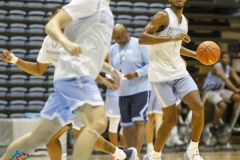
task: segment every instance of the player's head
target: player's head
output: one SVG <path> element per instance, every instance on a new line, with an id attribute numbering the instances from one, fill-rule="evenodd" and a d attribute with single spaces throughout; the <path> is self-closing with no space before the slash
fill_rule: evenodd
<path id="1" fill-rule="evenodd" d="M 183 9 L 184 6 L 186 1 L 188 0 L 168 0 L 172 7 L 176 9 Z"/>
<path id="2" fill-rule="evenodd" d="M 122 24 L 116 24 L 114 27 L 113 33 L 113 37 L 114 41 L 120 45 L 120 46 L 124 46 L 129 40 L 130 38 L 128 34 L 128 32 L 126 26 L 125 26 Z"/>
<path id="3" fill-rule="evenodd" d="M 50 17 L 51 18 L 55 16 L 62 8 L 62 6 L 57 6 L 52 9 L 52 13 Z"/>
<path id="4" fill-rule="evenodd" d="M 221 55 L 221 59 L 220 60 L 223 65 L 229 65 L 230 61 L 230 55 L 227 53 L 222 53 Z"/>

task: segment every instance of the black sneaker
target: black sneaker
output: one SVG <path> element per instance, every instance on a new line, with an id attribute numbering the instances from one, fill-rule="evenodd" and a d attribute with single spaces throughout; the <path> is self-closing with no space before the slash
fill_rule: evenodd
<path id="1" fill-rule="evenodd" d="M 136 149 L 132 147 L 130 148 L 129 148 L 125 150 L 123 150 L 124 152 L 127 156 L 125 160 L 138 160 L 138 153 Z"/>

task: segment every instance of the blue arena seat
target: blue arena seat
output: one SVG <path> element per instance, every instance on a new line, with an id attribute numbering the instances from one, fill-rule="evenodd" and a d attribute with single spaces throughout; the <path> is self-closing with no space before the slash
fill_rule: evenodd
<path id="1" fill-rule="evenodd" d="M 33 8 L 31 7 L 38 8 L 42 8 L 44 4 L 45 0 L 28 0 L 26 2 L 26 6 L 29 8 Z"/>
<path id="2" fill-rule="evenodd" d="M 0 61 L 0 71 L 6 71 L 8 66 L 9 66 L 9 63 L 4 62 Z"/>
<path id="3" fill-rule="evenodd" d="M 12 38 L 11 36 L 8 43 L 11 45 L 15 45 L 24 46 L 27 41 L 28 38 L 25 36 L 13 36 Z"/>
<path id="4" fill-rule="evenodd" d="M 25 96 L 27 92 L 27 88 L 23 87 L 12 87 L 14 88 L 10 88 L 8 95 L 8 96 L 15 97 L 25 97 Z"/>
<path id="5" fill-rule="evenodd" d="M 24 84 L 28 78 L 28 76 L 19 74 L 15 74 L 17 75 L 11 75 L 10 78 L 9 82 L 12 84 Z"/>
<path id="6" fill-rule="evenodd" d="M 8 81 L 8 75 L 2 74 L 0 74 L 0 84 L 6 84 Z M 0 62 L 0 64 L 1 64 L 1 63 Z"/>
<path id="7" fill-rule="evenodd" d="M 43 20 L 45 16 L 45 12 L 43 11 L 29 11 L 27 17 L 28 20 L 33 21 L 42 21 Z"/>
<path id="8" fill-rule="evenodd" d="M 118 15 L 117 18 L 116 23 L 127 24 L 125 25 L 132 23 L 133 17 L 134 16 L 126 15 Z"/>
<path id="9" fill-rule="evenodd" d="M 137 2 L 133 3 L 133 12 L 140 12 L 138 13 L 142 12 L 146 12 L 148 9 L 149 4 L 144 2 Z"/>
<path id="10" fill-rule="evenodd" d="M 164 8 L 165 10 L 165 4 L 159 3 L 151 3 L 149 4 L 149 8 L 148 12 L 155 13 L 162 11 Z"/>
<path id="11" fill-rule="evenodd" d="M 11 1 L 7 1 L 5 4 L 6 6 L 17 7 L 23 7 L 24 5 L 24 1 L 16 0 L 9 0 Z"/>
<path id="12" fill-rule="evenodd" d="M 0 113 L 0 118 L 8 118 L 8 115 L 6 114 Z"/>
<path id="13" fill-rule="evenodd" d="M 0 25 L 0 32 L 5 32 L 8 27 L 8 24 L 6 23 L 1 22 Z"/>
<path id="14" fill-rule="evenodd" d="M 37 76 L 31 75 L 30 74 L 29 79 L 27 83 L 32 84 L 44 84 L 46 79 L 46 76 L 42 75 L 44 76 Z"/>
<path id="15" fill-rule="evenodd" d="M 121 11 L 129 11 L 132 7 L 132 2 L 122 1 L 118 2 L 117 2 L 116 6 L 116 10 Z"/>
<path id="16" fill-rule="evenodd" d="M 45 25 L 41 24 L 30 24 L 28 27 L 28 28 L 27 32 L 32 33 L 44 33 L 45 31 Z"/>
<path id="17" fill-rule="evenodd" d="M 7 42 L 9 38 L 6 36 L 0 35 L 0 45 L 5 45 Z"/>
<path id="18" fill-rule="evenodd" d="M 141 25 L 145 26 L 149 21 L 149 17 L 147 16 L 141 15 L 139 16 L 134 16 L 133 18 L 133 22 L 132 23 L 136 25 Z"/>
<path id="19" fill-rule="evenodd" d="M 28 104 L 28 110 L 31 110 L 40 111 L 43 107 L 45 103 L 44 101 L 36 100 L 31 100 L 33 101 L 29 101 Z"/>
<path id="20" fill-rule="evenodd" d="M 8 14 L 7 18 L 13 20 L 24 20 L 26 15 L 26 11 L 18 10 L 10 10 Z"/>
<path id="21" fill-rule="evenodd" d="M 8 14 L 8 11 L 4 10 L 0 10 L 0 19 L 5 19 L 7 14 Z"/>
<path id="22" fill-rule="evenodd" d="M 9 110 L 15 111 L 19 110 L 23 110 L 27 109 L 25 108 L 27 105 L 27 101 L 23 100 L 12 100 L 14 101 L 10 101 L 9 105 L 8 109 L 9 107 Z"/>
<path id="23" fill-rule="evenodd" d="M 11 115 L 10 113 L 10 118 L 25 118 L 26 117 L 24 113 L 12 113 Z"/>
<path id="24" fill-rule="evenodd" d="M 43 97 L 46 91 L 46 89 L 42 87 L 32 87 L 34 88 L 29 88 L 28 96 L 31 97 Z"/>
<path id="25" fill-rule="evenodd" d="M 64 4 L 64 0 L 47 0 L 44 6 L 46 8 L 51 8 L 51 9 L 57 6 L 62 5 L 63 2 Z"/>
<path id="26" fill-rule="evenodd" d="M 37 46 L 41 47 L 45 37 L 38 36 L 34 36 L 29 38 L 28 45 L 33 46 Z"/>
<path id="27" fill-rule="evenodd" d="M 18 23 L 13 23 L 9 25 L 9 31 L 12 32 L 17 32 L 24 33 L 27 27 L 27 25 L 26 24 Z"/>
<path id="28" fill-rule="evenodd" d="M 8 88 L 4 87 L 0 87 L 0 97 L 4 97 L 5 97 L 8 91 Z M 0 98 L 1 99 L 3 98 Z"/>
<path id="29" fill-rule="evenodd" d="M 4 111 L 8 105 L 8 102 L 3 100 L 0 100 L 0 111 Z"/>
<path id="30" fill-rule="evenodd" d="M 19 58 L 24 58 L 27 53 L 27 50 L 19 48 L 17 48 L 9 50 L 13 53 L 15 53 L 13 54 Z"/>

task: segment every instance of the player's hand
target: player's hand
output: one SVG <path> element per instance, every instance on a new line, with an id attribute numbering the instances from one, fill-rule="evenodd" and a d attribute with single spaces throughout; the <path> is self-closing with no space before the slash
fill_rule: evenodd
<path id="1" fill-rule="evenodd" d="M 107 79 L 107 82 L 105 84 L 106 87 L 111 89 L 116 90 L 120 87 L 117 85 L 116 84 L 113 80 L 109 79 Z"/>
<path id="2" fill-rule="evenodd" d="M 186 43 L 189 43 L 191 41 L 190 36 L 186 33 L 179 33 L 173 36 L 172 37 L 172 41 L 176 42 L 181 40 Z"/>
<path id="3" fill-rule="evenodd" d="M 64 42 L 63 45 L 64 49 L 72 56 L 79 56 L 82 52 L 82 50 L 80 46 L 79 45 L 79 44 L 72 42 L 68 40 Z"/>
<path id="4" fill-rule="evenodd" d="M 238 88 L 234 91 L 237 93 L 240 93 L 240 88 Z"/>
<path id="5" fill-rule="evenodd" d="M 115 82 L 116 88 L 117 89 L 121 86 L 122 82 L 122 75 L 118 70 L 114 68 L 115 69 L 109 72 L 111 73 L 109 73 L 111 76 L 114 82 Z"/>
<path id="6" fill-rule="evenodd" d="M 132 71 L 128 73 L 123 76 L 128 79 L 129 80 L 130 80 L 138 76 L 137 73 L 138 72 Z"/>
<path id="7" fill-rule="evenodd" d="M 7 50 L 3 50 L 2 52 L 1 59 L 2 61 L 10 63 L 16 63 L 18 60 L 18 58 L 11 52 Z"/>

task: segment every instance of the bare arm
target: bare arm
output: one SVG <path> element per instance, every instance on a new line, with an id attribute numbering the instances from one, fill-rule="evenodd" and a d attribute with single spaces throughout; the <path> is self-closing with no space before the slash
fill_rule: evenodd
<path id="1" fill-rule="evenodd" d="M 191 57 L 197 59 L 196 56 L 196 52 L 188 49 L 182 46 L 180 50 L 180 54 L 184 56 Z"/>
<path id="2" fill-rule="evenodd" d="M 170 36 L 159 36 L 155 34 L 157 31 L 162 30 L 167 26 L 168 26 L 169 20 L 167 12 L 163 11 L 164 12 L 159 12 L 154 15 L 154 16 L 148 24 L 144 29 L 139 38 L 139 44 L 153 45 L 156 44 L 168 42 L 172 41 L 175 42 L 181 40 L 182 40 L 187 43 L 191 42 L 190 41 L 190 37 L 185 33 L 180 33 L 176 35 Z"/>
<path id="3" fill-rule="evenodd" d="M 68 52 L 73 56 L 77 56 L 81 53 L 81 49 L 79 45 L 70 41 L 63 33 L 61 29 L 61 27 L 66 25 L 73 21 L 69 14 L 63 9 L 57 13 L 47 24 L 45 28 L 46 31 L 49 36 L 55 41 L 61 44 L 67 52 Z"/>
<path id="4" fill-rule="evenodd" d="M 219 67 L 215 66 L 213 69 L 212 73 L 217 76 L 224 81 L 227 86 L 232 90 L 235 92 L 239 92 L 239 90 L 228 78 L 224 75 Z"/>
<path id="5" fill-rule="evenodd" d="M 2 52 L 2 60 L 8 63 L 11 63 L 11 61 L 13 58 L 13 57 L 17 58 L 17 60 L 15 64 L 21 69 L 26 72 L 30 74 L 38 76 L 42 75 L 45 71 L 49 64 L 41 63 L 37 62 L 33 62 L 25 61 L 14 56 L 13 52 L 7 51 L 6 50 Z"/>
<path id="6" fill-rule="evenodd" d="M 231 67 L 230 70 L 230 74 L 231 76 L 239 86 L 240 84 L 240 78 L 233 67 Z"/>

